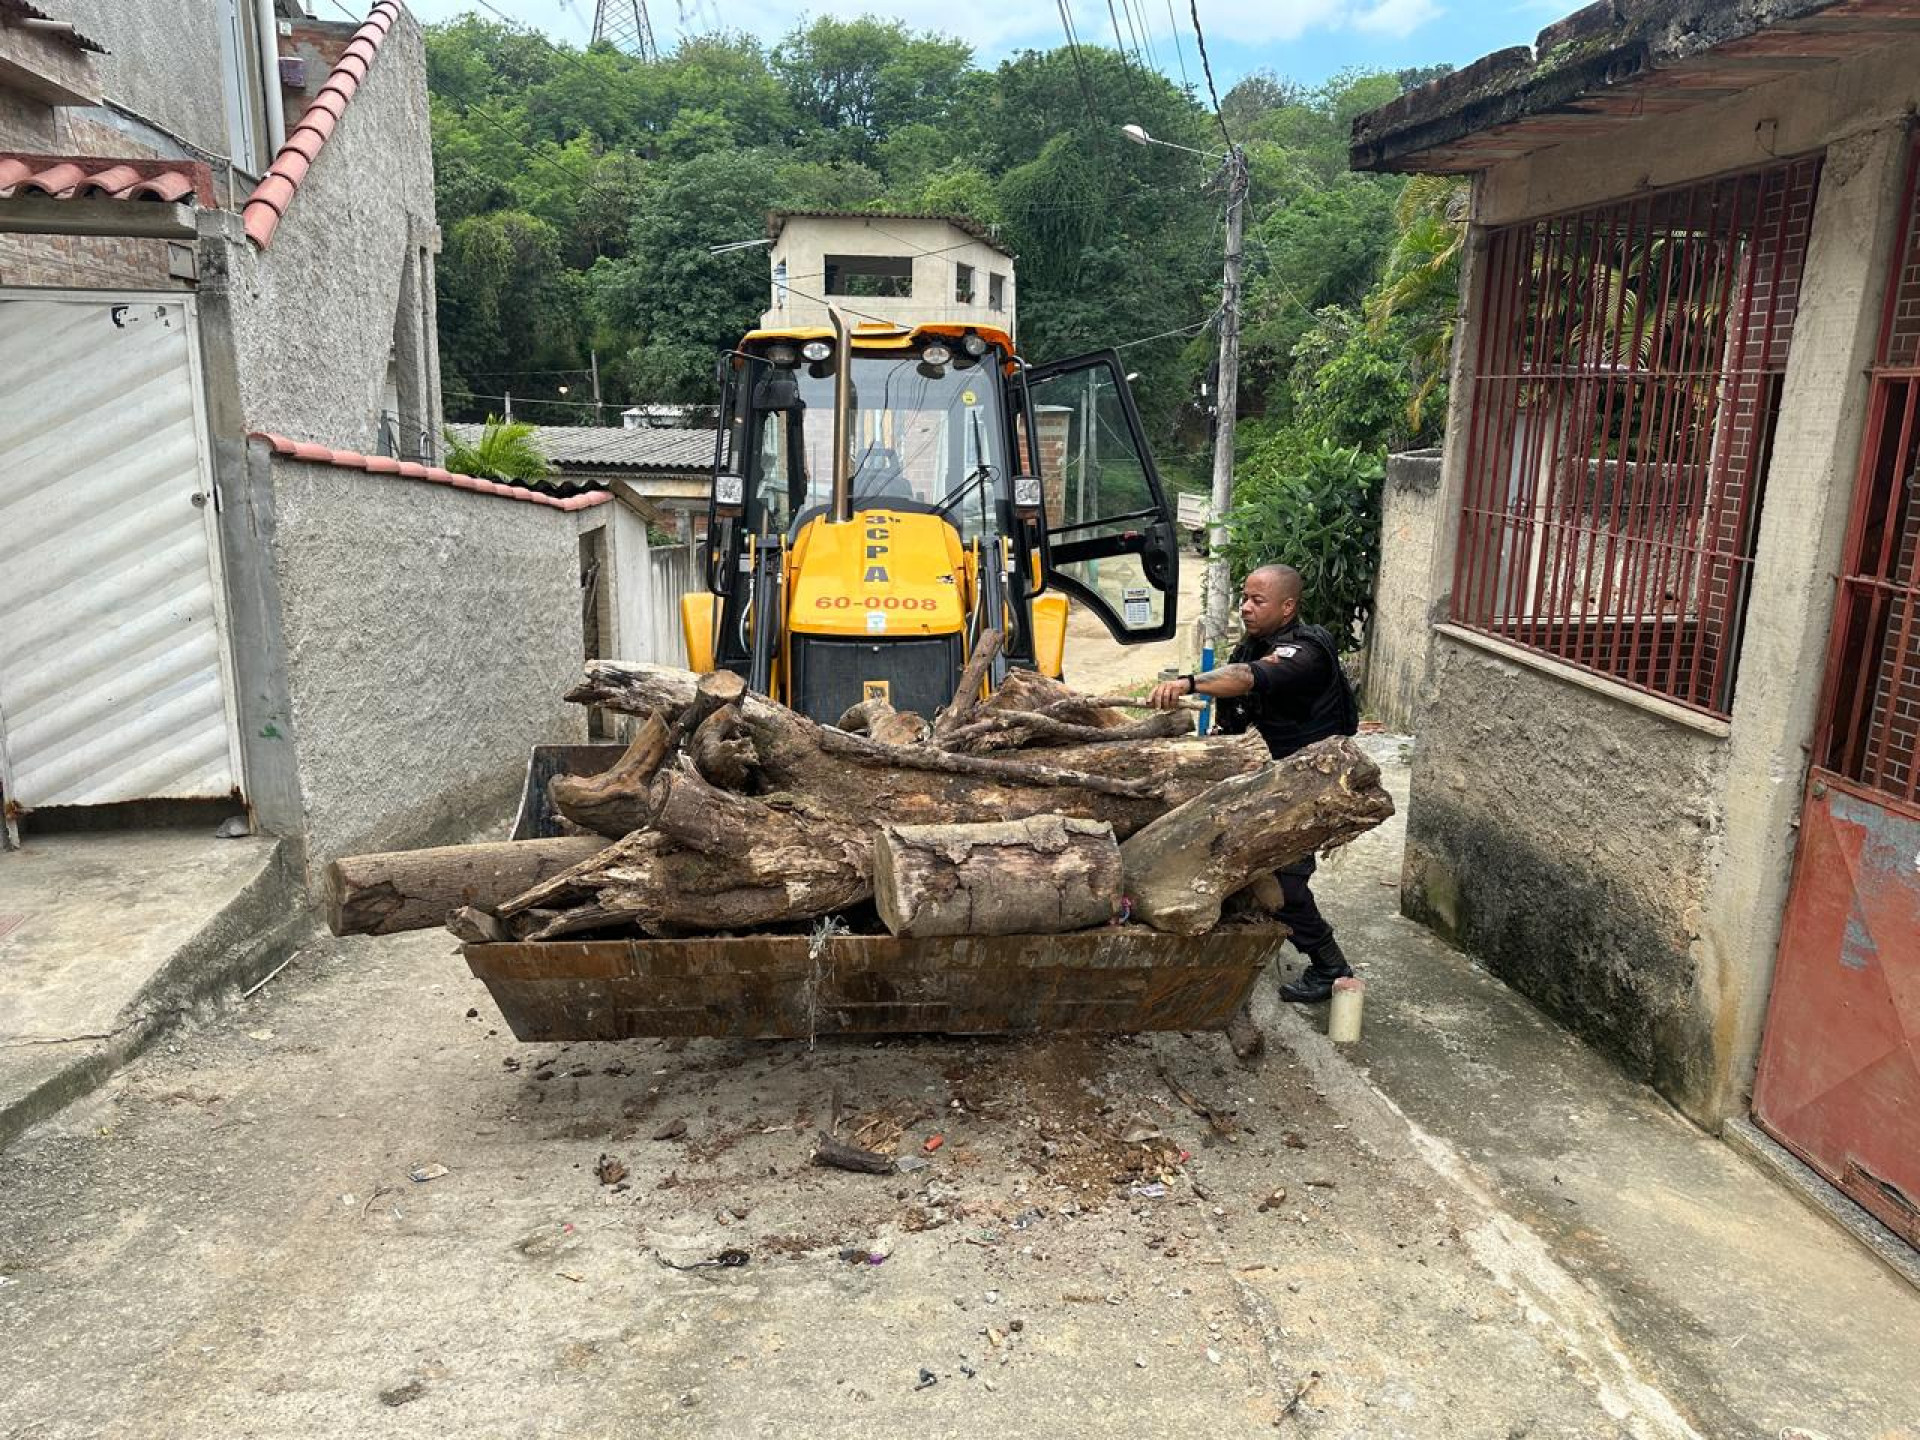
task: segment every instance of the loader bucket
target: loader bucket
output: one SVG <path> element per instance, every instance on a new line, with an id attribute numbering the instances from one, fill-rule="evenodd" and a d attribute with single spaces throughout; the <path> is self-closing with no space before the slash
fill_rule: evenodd
<path id="1" fill-rule="evenodd" d="M 465 946 L 471 972 L 485 984 L 515 1036 L 522 1041 L 574 1041 L 686 1036 L 779 1039 L 912 1033 L 979 1034 L 1098 1033 L 1223 1029 L 1286 938 L 1286 927 L 1271 923 L 1179 937 L 1131 925 L 1058 935 L 932 938 L 844 935 L 818 940 L 803 935 L 508 943 Z"/>

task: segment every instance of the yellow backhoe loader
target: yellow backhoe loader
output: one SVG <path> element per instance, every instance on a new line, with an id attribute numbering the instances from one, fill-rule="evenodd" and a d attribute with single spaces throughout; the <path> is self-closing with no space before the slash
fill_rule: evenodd
<path id="1" fill-rule="evenodd" d="M 1016 666 L 1061 676 L 1070 598 L 1090 608 L 1122 644 L 1165 639 L 1176 627 L 1178 531 L 1117 355 L 1111 351 L 1029 368 L 1003 331 L 948 324 L 849 327 L 835 311 L 833 329 L 756 330 L 721 360 L 721 415 L 709 516 L 706 590 L 683 598 L 682 621 L 694 670 L 733 669 L 755 690 L 829 725 L 855 704 L 877 697 L 929 719 L 949 701 L 972 648 L 988 629 L 1005 636 L 989 683 Z"/>

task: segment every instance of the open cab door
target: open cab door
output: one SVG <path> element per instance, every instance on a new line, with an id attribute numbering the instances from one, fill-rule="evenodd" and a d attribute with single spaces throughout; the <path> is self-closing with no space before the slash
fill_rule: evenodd
<path id="1" fill-rule="evenodd" d="M 1178 548 L 1175 518 L 1148 448 L 1117 351 L 1106 350 L 1028 370 L 1026 380 L 1043 486 L 1045 580 L 1086 604 L 1123 645 L 1171 638 L 1177 622 Z"/>

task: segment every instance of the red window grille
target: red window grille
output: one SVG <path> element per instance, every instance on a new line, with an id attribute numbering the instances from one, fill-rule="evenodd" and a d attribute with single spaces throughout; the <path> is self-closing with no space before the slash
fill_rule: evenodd
<path id="1" fill-rule="evenodd" d="M 1466 472 L 1453 598 L 1454 621 L 1716 716 L 1729 712 L 1764 485 L 1819 174 L 1817 157 L 1497 229 L 1489 238 L 1468 424 Z"/>
<path id="2" fill-rule="evenodd" d="M 1827 682 L 1827 722 L 1817 749 L 1816 763 L 1885 797 L 1913 804 L 1920 795 L 1920 523 L 1915 471 L 1920 465 L 1920 200 L 1916 200 L 1916 174 L 1920 174 L 1920 149 L 1909 163 L 1905 226 L 1893 284 L 1888 294 L 1874 370 L 1867 439 L 1838 601 L 1834 645 Z"/>

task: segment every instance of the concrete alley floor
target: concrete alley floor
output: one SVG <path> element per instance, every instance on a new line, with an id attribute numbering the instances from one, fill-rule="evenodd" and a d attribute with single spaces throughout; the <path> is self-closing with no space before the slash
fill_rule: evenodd
<path id="1" fill-rule="evenodd" d="M 156 828 L 28 836 L 22 849 L 0 853 L 0 1148 L 28 1125 L 55 1111 L 131 1056 L 178 1011 L 227 986 L 244 985 L 292 951 L 295 937 L 309 928 L 297 883 L 277 841 L 255 838 L 219 839 L 210 825 L 193 829 Z"/>
<path id="2" fill-rule="evenodd" d="M 1376 833 L 1328 869 L 1322 892 L 1370 961 L 1368 1063 L 1387 1096 L 1262 988 L 1275 1053 L 1247 1072 L 1216 1035 L 1084 1040 L 518 1045 L 442 934 L 319 942 L 251 1000 L 176 1036 L 0 1155 L 0 1437 L 815 1436 L 1378 1436 L 1543 1437 L 1815 1435 L 1837 1440 L 1920 1436 L 1913 1372 L 1920 1299 L 1718 1147 L 1546 1035 L 1537 1055 L 1473 1033 L 1516 1024 L 1466 963 L 1391 917 L 1398 829 Z M 929 1161 L 912 1173 L 877 1178 L 809 1167 L 811 1139 L 838 1114 L 840 1135 Z M 1599 1202 L 1600 1189 L 1683 1192 L 1709 1182 L 1694 1204 L 1649 1204 L 1637 1230 Z M 1533 1195 L 1532 1169 L 1575 1183 L 1590 1235 Z M 1432 1086 L 1431 1107 L 1511 1118 L 1456 1134 L 1411 1093 Z M 1175 1086 L 1229 1117 L 1219 1135 L 1181 1100 Z M 1555 1115 L 1583 1127 L 1531 1158 Z M 1807 1318 L 1785 1344 L 1770 1312 Z M 1752 1281 L 1702 1282 L 1714 1268 L 1749 1270 Z M 734 1249 L 746 1263 L 680 1270 Z M 1393 742 L 1374 742 L 1404 795 Z"/>

